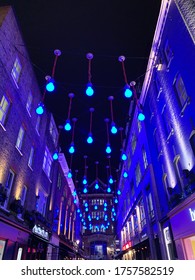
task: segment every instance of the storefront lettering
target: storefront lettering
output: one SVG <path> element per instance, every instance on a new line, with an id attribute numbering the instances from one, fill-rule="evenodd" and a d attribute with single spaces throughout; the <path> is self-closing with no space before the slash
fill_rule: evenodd
<path id="1" fill-rule="evenodd" d="M 48 232 L 41 228 L 40 226 L 36 225 L 35 225 L 32 230 L 32 232 L 48 240 L 49 238 Z"/>
<path id="2" fill-rule="evenodd" d="M 190 207 L 189 209 L 190 214 L 191 218 L 191 221 L 195 221 L 195 210 L 192 210 Z"/>

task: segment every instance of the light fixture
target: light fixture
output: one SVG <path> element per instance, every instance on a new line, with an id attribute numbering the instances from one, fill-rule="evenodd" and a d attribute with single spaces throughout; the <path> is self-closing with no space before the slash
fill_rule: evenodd
<path id="1" fill-rule="evenodd" d="M 113 107 L 112 102 L 114 99 L 114 97 L 113 96 L 109 96 L 108 99 L 110 102 L 111 117 L 111 132 L 112 134 L 116 134 L 117 132 L 117 128 L 114 121 L 113 114 Z"/>
<path id="2" fill-rule="evenodd" d="M 142 109 L 142 105 L 141 105 L 137 96 L 136 89 L 135 87 L 136 83 L 137 82 L 133 81 L 129 83 L 131 84 L 130 85 L 133 91 L 134 99 L 135 97 L 136 104 L 138 111 L 137 117 L 139 121 L 143 121 L 145 120 L 145 116 Z"/>
<path id="3" fill-rule="evenodd" d="M 94 92 L 91 81 L 91 61 L 93 58 L 93 54 L 91 53 L 87 53 L 86 57 L 88 60 L 88 81 L 86 90 L 86 94 L 87 96 L 91 96 L 95 93 Z"/>
<path id="4" fill-rule="evenodd" d="M 99 187 L 98 178 L 98 166 L 99 162 L 97 161 L 95 162 L 96 166 L 96 182 L 94 187 L 97 191 L 98 190 L 100 186 Z"/>
<path id="5" fill-rule="evenodd" d="M 68 178 L 72 178 L 72 169 L 71 171 L 72 167 L 73 153 L 71 153 L 70 159 L 69 170 L 67 176 Z M 76 181 L 76 178 L 75 179 Z"/>
<path id="6" fill-rule="evenodd" d="M 92 115 L 94 111 L 94 108 L 91 108 L 89 109 L 90 113 L 90 126 L 88 135 L 87 142 L 89 144 L 93 143 L 92 128 Z"/>
<path id="7" fill-rule="evenodd" d="M 109 184 L 113 184 L 114 182 L 113 177 L 112 179 L 111 169 L 111 165 L 110 160 L 111 156 L 109 155 L 107 156 L 108 160 L 108 165 L 109 163 L 108 168 L 109 173 L 108 180 Z"/>
<path id="8" fill-rule="evenodd" d="M 44 112 L 44 104 L 41 102 L 40 102 L 37 107 L 36 109 L 36 113 L 39 115 L 42 115 Z"/>
<path id="9" fill-rule="evenodd" d="M 53 159 L 53 160 L 57 160 L 58 158 L 58 152 L 54 152 L 53 157 L 52 155 Z"/>
<path id="10" fill-rule="evenodd" d="M 125 56 L 119 56 L 118 61 L 121 62 L 122 66 L 123 72 L 125 83 L 124 92 L 124 96 L 127 98 L 131 98 L 133 94 L 133 93 L 128 83 L 126 74 L 124 62 L 125 60 Z"/>
<path id="11" fill-rule="evenodd" d="M 75 152 L 74 139 L 75 124 L 77 120 L 77 118 L 73 118 L 72 120 L 73 124 L 72 134 L 72 138 L 71 143 L 69 149 L 69 153 L 72 154 Z"/>
<path id="12" fill-rule="evenodd" d="M 66 131 L 70 131 L 72 127 L 70 121 L 70 114 L 71 110 L 72 100 L 74 96 L 74 93 L 69 93 L 69 95 L 68 95 L 70 99 L 69 102 L 68 116 L 64 126 L 64 128 Z"/>
<path id="13" fill-rule="evenodd" d="M 109 134 L 108 125 L 109 119 L 107 118 L 103 121 L 105 121 L 106 125 L 107 138 L 106 153 L 109 154 L 112 152 L 111 145 L 110 147 Z"/>
<path id="14" fill-rule="evenodd" d="M 127 171 L 123 171 L 123 177 L 126 178 L 128 177 L 128 175 Z"/>
<path id="15" fill-rule="evenodd" d="M 55 89 L 54 75 L 55 73 L 56 65 L 58 57 L 61 55 L 61 51 L 59 49 L 55 49 L 57 50 L 54 50 L 55 60 L 54 58 L 54 63 L 52 71 L 52 75 L 50 76 L 47 75 L 45 78 L 46 80 L 46 90 L 49 92 L 53 92 Z"/>
<path id="16" fill-rule="evenodd" d="M 88 181 L 87 183 L 87 168 L 88 168 L 86 163 L 87 157 L 87 155 L 85 155 L 84 158 L 84 171 L 83 182 L 82 180 L 83 185 L 87 185 Z"/>
<path id="17" fill-rule="evenodd" d="M 123 129 L 121 126 L 119 129 L 120 133 L 121 143 L 121 159 L 122 161 L 126 161 L 127 160 L 127 156 L 123 148 L 123 136 L 122 131 L 123 133 Z"/>

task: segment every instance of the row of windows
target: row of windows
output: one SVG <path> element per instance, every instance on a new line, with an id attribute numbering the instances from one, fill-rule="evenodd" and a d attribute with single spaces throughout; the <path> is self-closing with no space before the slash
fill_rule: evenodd
<path id="1" fill-rule="evenodd" d="M 2 207 L 6 209 L 7 209 L 10 198 L 11 193 L 14 187 L 14 183 L 16 178 L 16 174 L 10 169 L 8 174 L 7 179 L 5 184 L 6 200 L 1 202 L 0 205 Z M 35 210 L 43 215 L 45 215 L 46 205 L 47 201 L 47 197 L 43 192 L 39 191 L 36 202 L 35 209 Z M 23 185 L 20 191 L 19 197 L 16 199 L 19 199 L 21 203 L 22 206 L 24 206 L 26 200 L 28 189 L 26 185 Z"/>

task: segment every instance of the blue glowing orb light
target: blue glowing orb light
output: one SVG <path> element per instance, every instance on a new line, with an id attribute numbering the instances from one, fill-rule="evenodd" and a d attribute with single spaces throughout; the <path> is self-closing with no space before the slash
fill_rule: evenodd
<path id="1" fill-rule="evenodd" d="M 112 134 L 116 134 L 117 132 L 118 131 L 116 126 L 114 122 L 112 122 L 111 125 L 111 132 Z"/>
<path id="2" fill-rule="evenodd" d="M 124 151 L 121 156 L 121 158 L 124 162 L 125 161 L 127 160 L 127 156 Z"/>
<path id="3" fill-rule="evenodd" d="M 132 90 L 131 90 L 129 85 L 126 85 L 124 88 L 124 96 L 127 98 L 131 98 L 133 93 L 132 94 Z"/>
<path id="4" fill-rule="evenodd" d="M 71 143 L 69 150 L 69 153 L 72 154 L 75 152 L 74 143 Z"/>
<path id="5" fill-rule="evenodd" d="M 64 126 L 64 128 L 66 131 L 70 131 L 72 127 L 70 123 L 70 120 L 66 120 L 66 122 Z"/>
<path id="6" fill-rule="evenodd" d="M 117 192 L 118 195 L 121 195 L 121 191 L 119 189 Z"/>
<path id="7" fill-rule="evenodd" d="M 99 189 L 99 185 L 98 182 L 96 182 L 95 187 L 96 191 L 97 190 Z"/>
<path id="8" fill-rule="evenodd" d="M 86 185 L 87 183 L 87 179 L 85 175 L 83 178 L 83 182 L 82 180 L 83 185 Z"/>
<path id="9" fill-rule="evenodd" d="M 88 191 L 86 187 L 83 189 L 83 193 L 87 193 Z"/>
<path id="10" fill-rule="evenodd" d="M 86 93 L 87 96 L 92 96 L 94 93 L 94 91 L 91 83 L 89 83 L 87 84 Z"/>
<path id="11" fill-rule="evenodd" d="M 36 113 L 39 115 L 42 115 L 44 112 L 44 105 L 41 103 L 39 103 L 36 109 Z"/>
<path id="12" fill-rule="evenodd" d="M 72 173 L 70 169 L 67 175 L 68 178 L 72 178 Z"/>
<path id="13" fill-rule="evenodd" d="M 138 120 L 140 121 L 144 121 L 145 119 L 145 115 L 141 112 L 139 112 L 138 115 Z"/>
<path id="14" fill-rule="evenodd" d="M 123 173 L 123 177 L 126 178 L 128 177 L 128 175 L 127 171 L 124 171 Z"/>
<path id="15" fill-rule="evenodd" d="M 87 143 L 89 144 L 93 143 L 93 138 L 91 133 L 88 134 Z"/>
<path id="16" fill-rule="evenodd" d="M 110 184 L 113 184 L 114 182 L 113 178 L 111 177 L 113 176 L 110 176 L 109 181 Z"/>
<path id="17" fill-rule="evenodd" d="M 54 82 L 51 78 L 46 85 L 46 89 L 48 92 L 52 92 L 56 89 L 55 88 Z"/>
<path id="18" fill-rule="evenodd" d="M 55 152 L 52 157 L 53 157 L 53 160 L 57 160 L 59 156 L 58 157 L 58 152 Z"/>
<path id="19" fill-rule="evenodd" d="M 109 193 L 111 193 L 111 188 L 109 186 L 107 189 L 108 194 Z"/>
<path id="20" fill-rule="evenodd" d="M 106 153 L 109 154 L 112 152 L 109 142 L 106 147 Z"/>

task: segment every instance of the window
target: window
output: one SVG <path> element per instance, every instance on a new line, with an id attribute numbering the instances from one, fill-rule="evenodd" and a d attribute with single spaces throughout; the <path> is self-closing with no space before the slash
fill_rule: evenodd
<path id="1" fill-rule="evenodd" d="M 136 181 L 136 185 L 138 186 L 141 180 L 141 175 L 140 164 L 138 163 L 136 167 L 135 173 Z"/>
<path id="2" fill-rule="evenodd" d="M 21 204 L 23 207 L 25 202 L 27 191 L 27 187 L 24 185 L 21 191 L 20 197 L 21 203 Z"/>
<path id="3" fill-rule="evenodd" d="M 162 112 L 162 116 L 163 118 L 162 117 L 164 124 L 165 131 L 166 133 L 166 137 L 168 141 L 170 137 L 174 134 L 174 130 L 172 124 L 171 118 L 169 112 L 168 114 L 168 110 L 166 104 L 163 107 Z"/>
<path id="4" fill-rule="evenodd" d="M 10 194 L 13 186 L 15 175 L 15 173 L 11 170 L 9 170 L 9 171 L 6 183 L 5 185 L 7 197 L 6 201 L 2 204 L 1 205 L 5 208 L 7 208 L 8 203 Z"/>
<path id="5" fill-rule="evenodd" d="M 18 58 L 17 57 L 14 63 L 14 65 L 11 72 L 12 77 L 17 87 L 18 87 L 18 82 L 20 77 L 22 66 L 21 68 L 21 64 Z"/>
<path id="6" fill-rule="evenodd" d="M 40 133 L 40 129 L 41 117 L 39 116 L 37 116 L 36 127 L 35 127 L 38 134 Z"/>
<path id="7" fill-rule="evenodd" d="M 34 156 L 34 147 L 31 147 L 30 152 L 28 163 L 28 166 L 31 168 L 33 168 Z"/>
<path id="8" fill-rule="evenodd" d="M 175 78 L 173 83 L 177 96 L 177 98 L 181 107 L 182 108 L 186 106 L 189 100 L 189 97 L 188 97 L 186 89 L 182 78 L 180 74 L 178 73 Z"/>
<path id="9" fill-rule="evenodd" d="M 144 147 L 142 147 L 142 154 L 143 158 L 144 168 L 146 169 L 148 165 L 147 155 Z"/>
<path id="10" fill-rule="evenodd" d="M 139 208 L 140 216 L 141 228 L 143 228 L 146 224 L 146 220 L 144 206 L 143 198 L 142 198 L 139 203 Z"/>
<path id="11" fill-rule="evenodd" d="M 60 172 L 58 175 L 57 185 L 58 189 L 61 189 L 62 182 L 62 178 Z"/>
<path id="12" fill-rule="evenodd" d="M 43 167 L 42 167 L 44 171 L 48 177 L 49 179 L 50 177 L 52 162 L 52 158 L 50 153 L 47 147 L 46 146 L 44 157 L 43 163 Z"/>
<path id="13" fill-rule="evenodd" d="M 31 91 L 28 96 L 27 102 L 26 105 L 27 113 L 28 111 L 29 115 L 31 115 L 32 101 L 33 99 Z"/>
<path id="14" fill-rule="evenodd" d="M 47 196 L 41 191 L 39 191 L 39 193 L 36 206 L 37 209 L 36 210 L 44 216 L 45 216 L 46 212 Z"/>
<path id="15" fill-rule="evenodd" d="M 167 40 L 165 44 L 164 51 L 165 56 L 167 65 L 167 70 L 169 69 L 171 62 L 173 58 L 173 53 L 170 47 L 168 40 Z"/>
<path id="16" fill-rule="evenodd" d="M 16 148 L 20 151 L 21 151 L 23 143 L 24 137 L 24 131 L 25 133 L 23 126 L 21 126 L 19 131 L 16 143 Z"/>
<path id="17" fill-rule="evenodd" d="M 157 97 L 157 101 L 159 101 L 161 93 L 162 93 L 162 88 L 158 77 L 156 73 L 155 78 L 155 86 Z"/>
<path id="18" fill-rule="evenodd" d="M 53 141 L 55 145 L 57 144 L 58 136 L 58 131 L 57 131 L 55 123 L 53 118 L 51 114 L 51 116 L 49 128 L 50 135 L 52 136 Z"/>
<path id="19" fill-rule="evenodd" d="M 153 204 L 152 195 L 150 191 L 147 195 L 146 199 L 147 199 L 148 212 L 149 212 L 150 219 L 153 219 L 154 217 L 154 211 Z"/>
<path id="20" fill-rule="evenodd" d="M 190 136 L 190 139 L 189 139 L 191 146 L 192 149 L 195 156 L 195 130 L 193 130 Z"/>
<path id="21" fill-rule="evenodd" d="M 135 134 L 134 134 L 132 138 L 131 146 L 132 148 L 132 153 L 134 153 L 136 147 L 137 141 Z"/>
<path id="22" fill-rule="evenodd" d="M 0 122 L 3 126 L 4 125 L 6 120 L 10 105 L 10 103 L 6 96 L 3 96 L 0 103 Z"/>

